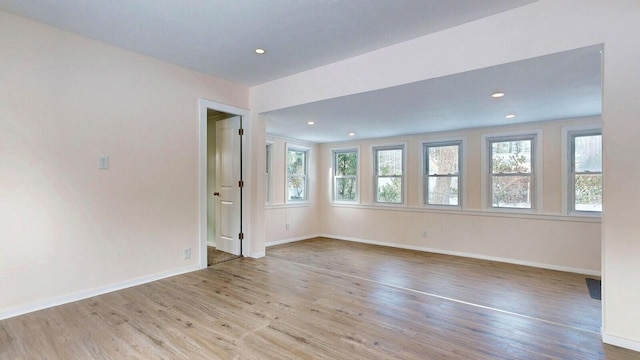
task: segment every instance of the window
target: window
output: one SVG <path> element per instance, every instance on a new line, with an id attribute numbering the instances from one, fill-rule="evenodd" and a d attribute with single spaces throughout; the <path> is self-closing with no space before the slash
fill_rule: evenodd
<path id="1" fill-rule="evenodd" d="M 425 204 L 430 205 L 460 206 L 460 157 L 462 145 L 462 141 L 452 141 L 450 142 L 430 143 L 424 144 L 425 174 Z"/>
<path id="2" fill-rule="evenodd" d="M 354 149 L 349 150 L 339 150 L 333 151 L 334 187 L 334 201 L 339 202 L 356 202 L 358 199 L 357 192 L 358 194 L 358 181 L 357 177 L 358 163 L 358 151 Z"/>
<path id="3" fill-rule="evenodd" d="M 535 135 L 494 138 L 488 138 L 489 158 L 490 163 L 489 174 L 491 208 L 516 208 L 531 209 L 535 208 L 534 200 L 534 173 Z"/>
<path id="4" fill-rule="evenodd" d="M 308 158 L 308 149 L 287 148 L 287 201 L 307 201 L 307 188 Z"/>
<path id="5" fill-rule="evenodd" d="M 266 147 L 266 151 L 265 184 L 265 199 L 266 203 L 271 203 L 271 174 L 272 152 L 272 144 L 267 142 Z"/>
<path id="6" fill-rule="evenodd" d="M 400 146 L 382 147 L 374 147 L 375 187 L 375 201 L 378 203 L 403 204 L 403 188 L 404 166 L 404 146 Z"/>
<path id="7" fill-rule="evenodd" d="M 569 171 L 570 177 L 568 194 L 569 196 L 570 211 L 581 212 L 602 212 L 602 138 L 600 130 L 589 130 L 591 131 L 569 132 L 569 142 L 571 147 L 570 154 L 570 167 Z"/>

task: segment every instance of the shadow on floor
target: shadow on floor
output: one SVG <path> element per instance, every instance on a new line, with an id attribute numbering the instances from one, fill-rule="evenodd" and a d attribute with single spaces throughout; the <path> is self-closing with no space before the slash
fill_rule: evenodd
<path id="1" fill-rule="evenodd" d="M 235 255 L 218 250 L 214 247 L 210 246 L 207 246 L 207 266 L 211 266 L 220 263 L 236 259 L 241 257 L 239 255 Z"/>

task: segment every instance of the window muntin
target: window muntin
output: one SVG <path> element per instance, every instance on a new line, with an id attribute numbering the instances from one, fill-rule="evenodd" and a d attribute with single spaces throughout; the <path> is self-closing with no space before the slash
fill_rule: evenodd
<path id="1" fill-rule="evenodd" d="M 350 150 L 339 150 L 333 151 L 334 186 L 334 201 L 339 202 L 357 202 L 358 198 L 358 151 L 354 149 Z"/>
<path id="2" fill-rule="evenodd" d="M 374 171 L 375 185 L 375 203 L 402 204 L 404 200 L 403 182 L 404 172 L 404 146 L 391 146 L 389 147 L 378 147 L 374 148 L 374 155 L 375 167 Z"/>
<path id="3" fill-rule="evenodd" d="M 535 136 L 527 136 L 523 137 L 514 137 L 489 139 L 489 158 L 491 165 L 489 169 L 491 207 L 498 208 L 530 209 L 534 208 L 534 159 Z"/>
<path id="4" fill-rule="evenodd" d="M 308 163 L 308 150 L 292 148 L 287 148 L 287 201 L 306 201 L 308 197 L 307 185 Z"/>
<path id="5" fill-rule="evenodd" d="M 600 130 L 587 132 L 574 132 L 569 134 L 571 147 L 570 175 L 569 192 L 571 211 L 580 212 L 602 212 L 602 138 Z"/>
<path id="6" fill-rule="evenodd" d="M 460 157 L 462 145 L 461 141 L 454 142 L 438 143 L 430 143 L 424 145 L 425 159 L 425 175 L 426 179 L 425 184 L 425 204 L 431 205 L 460 206 Z"/>

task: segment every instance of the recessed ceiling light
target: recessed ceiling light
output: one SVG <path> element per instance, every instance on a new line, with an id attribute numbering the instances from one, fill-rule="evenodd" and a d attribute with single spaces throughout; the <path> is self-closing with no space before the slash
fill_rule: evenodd
<path id="1" fill-rule="evenodd" d="M 491 95 L 494 98 L 498 98 L 502 97 L 506 95 L 506 93 L 502 92 L 496 92 Z"/>
<path id="2" fill-rule="evenodd" d="M 265 50 L 261 48 L 257 48 L 256 50 L 255 48 L 255 53 L 258 54 L 265 54 L 266 52 Z"/>
<path id="3" fill-rule="evenodd" d="M 510 119 L 514 118 L 517 116 L 514 114 L 509 114 L 505 116 L 505 118 Z"/>
<path id="4" fill-rule="evenodd" d="M 313 121 L 308 121 L 307 124 L 310 125 L 315 125 L 315 122 Z"/>
<path id="5" fill-rule="evenodd" d="M 349 134 L 348 132 L 348 136 L 352 137 L 356 135 L 355 134 L 354 132 L 350 132 Z"/>

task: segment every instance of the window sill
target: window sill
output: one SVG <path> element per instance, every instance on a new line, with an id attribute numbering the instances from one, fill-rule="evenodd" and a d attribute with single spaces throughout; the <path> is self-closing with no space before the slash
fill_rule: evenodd
<path id="1" fill-rule="evenodd" d="M 274 209 L 291 208 L 308 207 L 312 206 L 312 203 L 308 202 L 300 202 L 296 203 L 290 203 L 270 204 L 265 204 L 265 209 L 267 210 Z"/>
<path id="2" fill-rule="evenodd" d="M 407 208 L 407 205 L 403 203 L 382 203 L 376 202 L 371 205 L 371 206 L 381 208 Z"/>
<path id="3" fill-rule="evenodd" d="M 601 219 L 602 215 L 602 212 L 581 211 L 569 211 L 567 216 L 576 217 L 584 217 Z"/>
<path id="4" fill-rule="evenodd" d="M 358 201 L 333 201 L 330 203 L 337 205 L 345 205 L 349 206 L 350 205 L 360 205 L 360 202 Z"/>
<path id="5" fill-rule="evenodd" d="M 520 214 L 529 214 L 534 215 L 539 213 L 537 209 L 525 208 L 518 208 L 512 207 L 514 208 L 504 207 L 488 207 L 485 211 L 489 213 L 493 213 Z"/>
<path id="6" fill-rule="evenodd" d="M 490 217 L 496 217 L 520 219 L 543 220 L 576 222 L 595 223 L 600 223 L 602 218 L 595 216 L 573 215 L 563 214 L 541 213 L 530 211 L 528 208 L 526 212 L 477 210 L 457 208 L 436 208 L 420 206 L 421 207 L 411 206 L 391 206 L 352 204 L 331 203 L 329 206 L 336 208 L 350 208 L 368 210 L 391 211 L 420 212 L 424 213 L 458 215 Z"/>
<path id="7" fill-rule="evenodd" d="M 461 205 L 440 205 L 430 204 L 426 204 L 422 207 L 425 209 L 440 211 L 462 211 L 463 209 Z"/>

